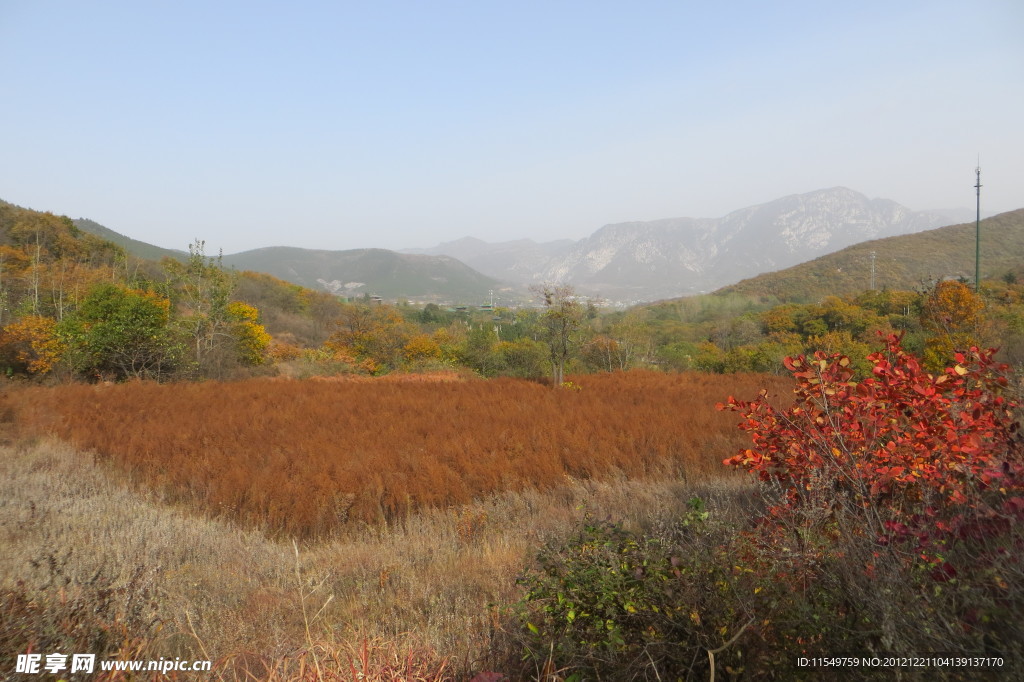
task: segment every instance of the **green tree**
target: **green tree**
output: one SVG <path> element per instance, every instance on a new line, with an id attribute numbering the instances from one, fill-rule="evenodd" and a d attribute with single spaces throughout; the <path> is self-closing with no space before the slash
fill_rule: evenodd
<path id="1" fill-rule="evenodd" d="M 849 358 L 850 366 L 858 379 L 870 376 L 872 365 L 867 359 L 872 350 L 869 344 L 859 341 L 848 331 L 831 331 L 822 335 L 809 337 L 805 345 L 806 351 L 810 353 L 820 351 L 830 354 L 840 354 Z"/>
<path id="2" fill-rule="evenodd" d="M 462 354 L 462 363 L 484 376 L 497 376 L 505 367 L 502 356 L 497 352 L 498 338 L 492 325 L 483 324 L 472 327 L 467 334 L 464 348 Z"/>
<path id="3" fill-rule="evenodd" d="M 690 341 L 681 340 L 668 343 L 657 349 L 657 362 L 666 368 L 678 371 L 682 371 L 689 370 L 694 368 L 694 359 L 698 353 L 698 345 Z"/>
<path id="4" fill-rule="evenodd" d="M 582 347 L 582 357 L 584 365 L 589 371 L 596 371 L 611 372 L 619 369 L 620 346 L 615 339 L 603 334 L 597 334 Z"/>
<path id="5" fill-rule="evenodd" d="M 709 341 L 701 342 L 697 347 L 697 351 L 692 360 L 692 367 L 700 371 L 720 373 L 725 372 L 726 353 L 713 343 Z"/>
<path id="6" fill-rule="evenodd" d="M 544 308 L 540 321 L 541 335 L 548 348 L 552 371 L 553 384 L 559 388 L 564 383 L 565 367 L 578 349 L 580 333 L 585 314 L 585 308 L 578 300 L 572 287 L 565 285 L 546 284 L 533 288 L 534 293 L 541 297 Z"/>
<path id="7" fill-rule="evenodd" d="M 427 303 L 419 313 L 420 322 L 424 324 L 435 324 L 442 325 L 449 324 L 453 318 L 453 314 L 446 312 L 435 303 Z"/>
<path id="8" fill-rule="evenodd" d="M 545 363 L 547 356 L 547 351 L 543 343 L 524 337 L 512 341 L 502 341 L 497 344 L 494 349 L 500 359 L 503 366 L 503 373 L 510 376 L 528 379 L 541 379 L 545 373 Z"/>
<path id="9" fill-rule="evenodd" d="M 73 371 L 93 379 L 110 378 L 121 380 L 127 378 L 165 378 L 174 367 L 180 351 L 170 326 L 170 300 L 156 293 L 134 289 L 126 289 L 110 283 L 94 287 L 76 311 L 62 320 L 57 327 L 57 333 L 67 348 L 66 357 Z"/>
<path id="10" fill-rule="evenodd" d="M 710 340 L 723 350 L 729 351 L 741 346 L 749 345 L 757 342 L 763 338 L 760 324 L 749 316 L 742 316 L 718 323 L 713 328 Z"/>
<path id="11" fill-rule="evenodd" d="M 178 310 L 176 322 L 182 333 L 188 339 L 195 368 L 201 374 L 206 375 L 223 370 L 223 353 L 216 352 L 226 345 L 231 345 L 234 340 L 232 329 L 236 322 L 229 313 L 229 305 L 236 282 L 234 275 L 223 268 L 222 256 L 208 257 L 205 253 L 205 242 L 197 239 L 194 243 L 189 245 L 189 258 L 184 262 L 166 258 L 163 263 Z"/>
<path id="12" fill-rule="evenodd" d="M 629 311 L 609 328 L 610 336 L 615 342 L 615 354 L 614 359 L 618 370 L 625 370 L 630 369 L 647 360 L 651 354 L 653 344 L 649 319 L 649 315 L 645 310 L 638 308 Z"/>

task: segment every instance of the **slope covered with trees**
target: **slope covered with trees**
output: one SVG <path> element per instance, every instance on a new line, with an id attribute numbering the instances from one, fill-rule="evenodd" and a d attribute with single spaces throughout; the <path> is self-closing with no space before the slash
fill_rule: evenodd
<path id="1" fill-rule="evenodd" d="M 94 235 L 119 246 L 128 254 L 140 258 L 157 261 L 167 258 L 172 258 L 180 260 L 184 260 L 188 255 L 187 251 L 168 249 L 127 237 L 96 222 L 85 218 L 79 218 L 72 221 L 77 227 L 84 232 Z"/>
<path id="2" fill-rule="evenodd" d="M 0 360 L 9 375 L 56 376 L 97 380 L 190 378 L 227 375 L 234 367 L 261 365 L 265 360 L 270 338 L 260 323 L 258 310 L 234 297 L 239 276 L 224 269 L 216 258 L 206 256 L 201 241 L 192 245 L 186 260 L 167 259 L 160 265 L 128 256 L 120 246 L 79 229 L 69 218 L 1 203 L 0 210 Z"/>
<path id="3" fill-rule="evenodd" d="M 784 356 L 820 350 L 847 353 L 861 371 L 867 370 L 866 356 L 880 334 L 903 333 L 905 347 L 923 356 L 932 370 L 951 360 L 956 350 L 964 350 L 972 344 L 1000 348 L 1000 358 L 1015 365 L 1024 361 L 1024 289 L 1011 269 L 1002 280 L 984 280 L 978 292 L 960 280 L 943 280 L 912 290 L 864 290 L 848 295 L 827 295 L 809 302 L 780 302 L 773 297 L 732 294 L 711 295 L 665 302 L 634 310 L 630 314 L 644 319 L 644 331 L 651 344 L 648 360 L 665 369 L 695 369 L 719 372 L 746 371 L 785 373 Z M 614 324 L 616 315 L 605 321 Z"/>
<path id="4" fill-rule="evenodd" d="M 973 225 L 964 225 L 860 245 L 789 270 L 747 281 L 712 295 L 674 300 L 621 312 L 602 311 L 566 287 L 538 287 L 532 307 L 504 308 L 384 303 L 366 296 L 349 301 L 262 273 L 229 271 L 220 257 L 207 256 L 198 241 L 184 259 L 166 258 L 160 264 L 131 257 L 117 246 L 78 229 L 71 220 L 4 205 L 0 259 L 0 357 L 9 374 L 118 379 L 131 377 L 184 378 L 243 376 L 261 372 L 298 377 L 339 374 L 379 375 L 397 371 L 469 370 L 485 377 L 504 375 L 534 379 L 553 376 L 557 386 L 565 374 L 644 368 L 674 370 L 785 372 L 784 356 L 821 350 L 847 353 L 862 372 L 867 366 L 865 357 L 878 334 L 903 333 L 905 346 L 936 368 L 972 342 L 1001 347 L 1004 360 L 1024 361 L 1024 285 L 1017 283 L 1024 230 L 1024 210 L 1004 214 L 983 221 L 983 270 L 1000 276 L 984 279 L 979 291 L 942 275 L 972 266 Z M 870 290 L 870 258 L 876 252 L 875 290 Z M 390 252 L 368 250 L 366 259 Z M 892 281 L 908 283 L 904 288 L 887 285 Z"/>
<path id="5" fill-rule="evenodd" d="M 803 303 L 817 301 L 828 295 L 852 295 L 871 287 L 872 251 L 875 255 L 875 288 L 913 290 L 942 279 L 957 278 L 974 279 L 976 226 L 974 222 L 938 228 L 919 233 L 863 242 L 784 270 L 760 275 L 723 288 L 716 295 L 736 294 L 760 298 L 769 297 L 776 301 Z M 981 279 L 995 279 L 1019 270 L 1024 259 L 1024 208 L 981 220 Z"/>

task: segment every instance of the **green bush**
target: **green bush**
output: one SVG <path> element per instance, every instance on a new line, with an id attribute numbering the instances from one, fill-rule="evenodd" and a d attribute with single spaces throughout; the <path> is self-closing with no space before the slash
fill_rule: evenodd
<path id="1" fill-rule="evenodd" d="M 736 590 L 754 594 L 749 573 L 733 570 L 727 524 L 712 523 L 701 499 L 694 497 L 684 518 L 658 534 L 640 535 L 608 522 L 586 524 L 577 536 L 564 546 L 547 546 L 538 554 L 536 567 L 521 580 L 527 593 L 518 606 L 519 616 L 528 632 L 527 657 L 539 663 L 550 658 L 560 668 L 575 672 L 580 679 L 671 679 L 707 676 L 709 666 L 708 649 L 717 649 L 742 630 L 750 617 Z M 744 663 L 739 649 L 728 648 L 717 663 L 720 670 L 742 671 Z"/>

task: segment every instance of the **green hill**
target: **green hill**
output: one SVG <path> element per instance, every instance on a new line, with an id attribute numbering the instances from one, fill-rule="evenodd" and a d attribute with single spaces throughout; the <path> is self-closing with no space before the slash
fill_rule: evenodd
<path id="1" fill-rule="evenodd" d="M 871 253 L 875 253 L 875 287 L 879 289 L 915 289 L 926 283 L 947 278 L 964 278 L 973 282 L 975 266 L 975 222 L 939 228 L 923 232 L 863 242 L 784 270 L 760 275 L 717 290 L 715 296 L 736 295 L 776 299 L 781 302 L 809 302 L 819 300 L 825 296 L 855 294 L 871 287 Z M 994 279 L 1019 269 L 1024 259 L 1024 208 L 981 220 L 981 279 Z"/>
<path id="2" fill-rule="evenodd" d="M 83 231 L 100 237 L 121 247 L 128 253 L 137 257 L 157 261 L 165 257 L 180 259 L 187 257 L 186 252 L 164 248 L 130 238 L 91 220 L 83 218 L 72 220 L 76 227 Z"/>
<path id="3" fill-rule="evenodd" d="M 330 291 L 339 295 L 357 297 L 367 294 L 392 299 L 429 300 L 459 302 L 475 302 L 485 300 L 489 290 L 502 286 L 497 280 L 483 275 L 451 257 L 402 254 L 382 249 L 365 249 L 338 251 L 314 250 L 289 247 L 270 247 L 224 256 L 224 264 L 238 269 L 262 272 L 308 288 Z"/>
<path id="4" fill-rule="evenodd" d="M 497 280 L 483 275 L 451 257 L 401 254 L 381 249 L 366 249 L 346 251 L 312 250 L 288 247 L 271 247 L 223 256 L 224 265 L 240 270 L 266 273 L 288 282 L 319 291 L 327 291 L 344 296 L 377 295 L 387 299 L 402 298 L 424 300 L 474 302 L 484 300 L 489 289 L 496 289 L 501 285 Z M 143 259 L 158 261 L 166 257 L 182 259 L 187 257 L 187 252 L 163 248 L 127 237 L 91 220 L 80 218 L 73 222 L 80 229 L 121 246 L 130 254 Z"/>

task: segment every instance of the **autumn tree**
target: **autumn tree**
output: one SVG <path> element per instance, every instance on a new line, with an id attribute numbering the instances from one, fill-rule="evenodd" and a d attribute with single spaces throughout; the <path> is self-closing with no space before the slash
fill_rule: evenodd
<path id="1" fill-rule="evenodd" d="M 790 333 L 798 331 L 798 324 L 796 320 L 796 316 L 800 308 L 798 304 L 782 304 L 784 305 L 775 306 L 761 313 L 759 317 L 764 334 L 783 333 Z"/>
<path id="2" fill-rule="evenodd" d="M 30 314 L 60 319 L 75 307 L 91 286 L 101 280 L 111 281 L 115 274 L 109 266 L 125 258 L 124 250 L 112 243 L 81 231 L 68 217 L 32 211 L 5 204 L 0 206 L 0 323 L 6 323 L 13 317 Z"/>
<path id="3" fill-rule="evenodd" d="M 396 368 L 403 363 L 403 350 L 413 333 L 399 312 L 393 306 L 374 304 L 349 304 L 341 309 L 335 323 L 335 330 L 323 346 L 330 351 L 352 357 L 361 362 L 368 362 L 375 372 Z"/>
<path id="4" fill-rule="evenodd" d="M 468 334 L 467 328 L 462 324 L 454 322 L 445 327 L 440 328 L 434 331 L 432 337 L 438 345 L 441 353 L 440 358 L 442 362 L 451 365 L 459 364 L 465 347 Z"/>
<path id="5" fill-rule="evenodd" d="M 21 299 L 22 288 L 21 284 L 25 279 L 25 274 L 31 263 L 29 256 L 21 249 L 5 245 L 0 245 L 0 323 L 7 324 L 13 310 L 17 309 Z"/>
<path id="6" fill-rule="evenodd" d="M 434 336 L 424 333 L 420 333 L 409 338 L 402 348 L 402 353 L 404 364 L 410 367 L 424 366 L 440 361 L 442 354 L 442 349 Z"/>
<path id="7" fill-rule="evenodd" d="M 578 350 L 580 334 L 586 312 L 585 308 L 577 298 L 574 289 L 567 285 L 543 284 L 531 290 L 541 298 L 544 310 L 540 318 L 541 339 L 548 347 L 553 382 L 556 387 L 563 386 L 566 365 Z"/>
<path id="8" fill-rule="evenodd" d="M 228 304 L 227 309 L 227 317 L 231 324 L 230 333 L 234 340 L 238 359 L 242 363 L 248 365 L 260 365 L 266 361 L 271 338 L 259 320 L 259 312 L 256 307 L 242 302 L 235 301 Z"/>
<path id="9" fill-rule="evenodd" d="M 1007 397 L 1006 366 L 993 361 L 993 351 L 973 348 L 955 354 L 943 372 L 931 375 L 894 334 L 886 339 L 884 350 L 869 355 L 871 378 L 856 381 L 848 356 L 824 353 L 786 358 L 796 382 L 793 405 L 783 410 L 764 392 L 752 402 L 731 399 L 722 407 L 742 413 L 741 428 L 750 433 L 751 444 L 724 463 L 757 474 L 767 507 L 751 536 L 750 568 L 786 583 L 792 594 L 822 595 L 804 605 L 826 604 L 840 627 L 833 630 L 817 622 L 784 645 L 807 650 L 815 638 L 836 637 L 830 648 L 847 645 L 895 651 L 915 646 L 948 651 L 984 646 L 1011 653 L 1019 649 L 1020 627 L 1005 615 L 1019 610 L 1024 590 L 1024 577 L 1018 569 L 1024 519 L 1024 455 L 1015 418 L 1016 404 Z"/>
<path id="10" fill-rule="evenodd" d="M 937 283 L 925 296 L 921 313 L 921 325 L 930 335 L 926 342 L 924 354 L 925 365 L 935 371 L 945 366 L 957 351 L 964 351 L 983 342 L 985 318 L 983 300 L 967 285 L 957 280 L 945 280 Z"/>
<path id="11" fill-rule="evenodd" d="M 51 318 L 35 315 L 26 315 L 7 325 L 0 333 L 0 352 L 8 366 L 8 371 L 25 371 L 30 374 L 41 375 L 46 374 L 53 370 L 65 353 L 66 345 L 57 334 L 56 321 Z"/>

